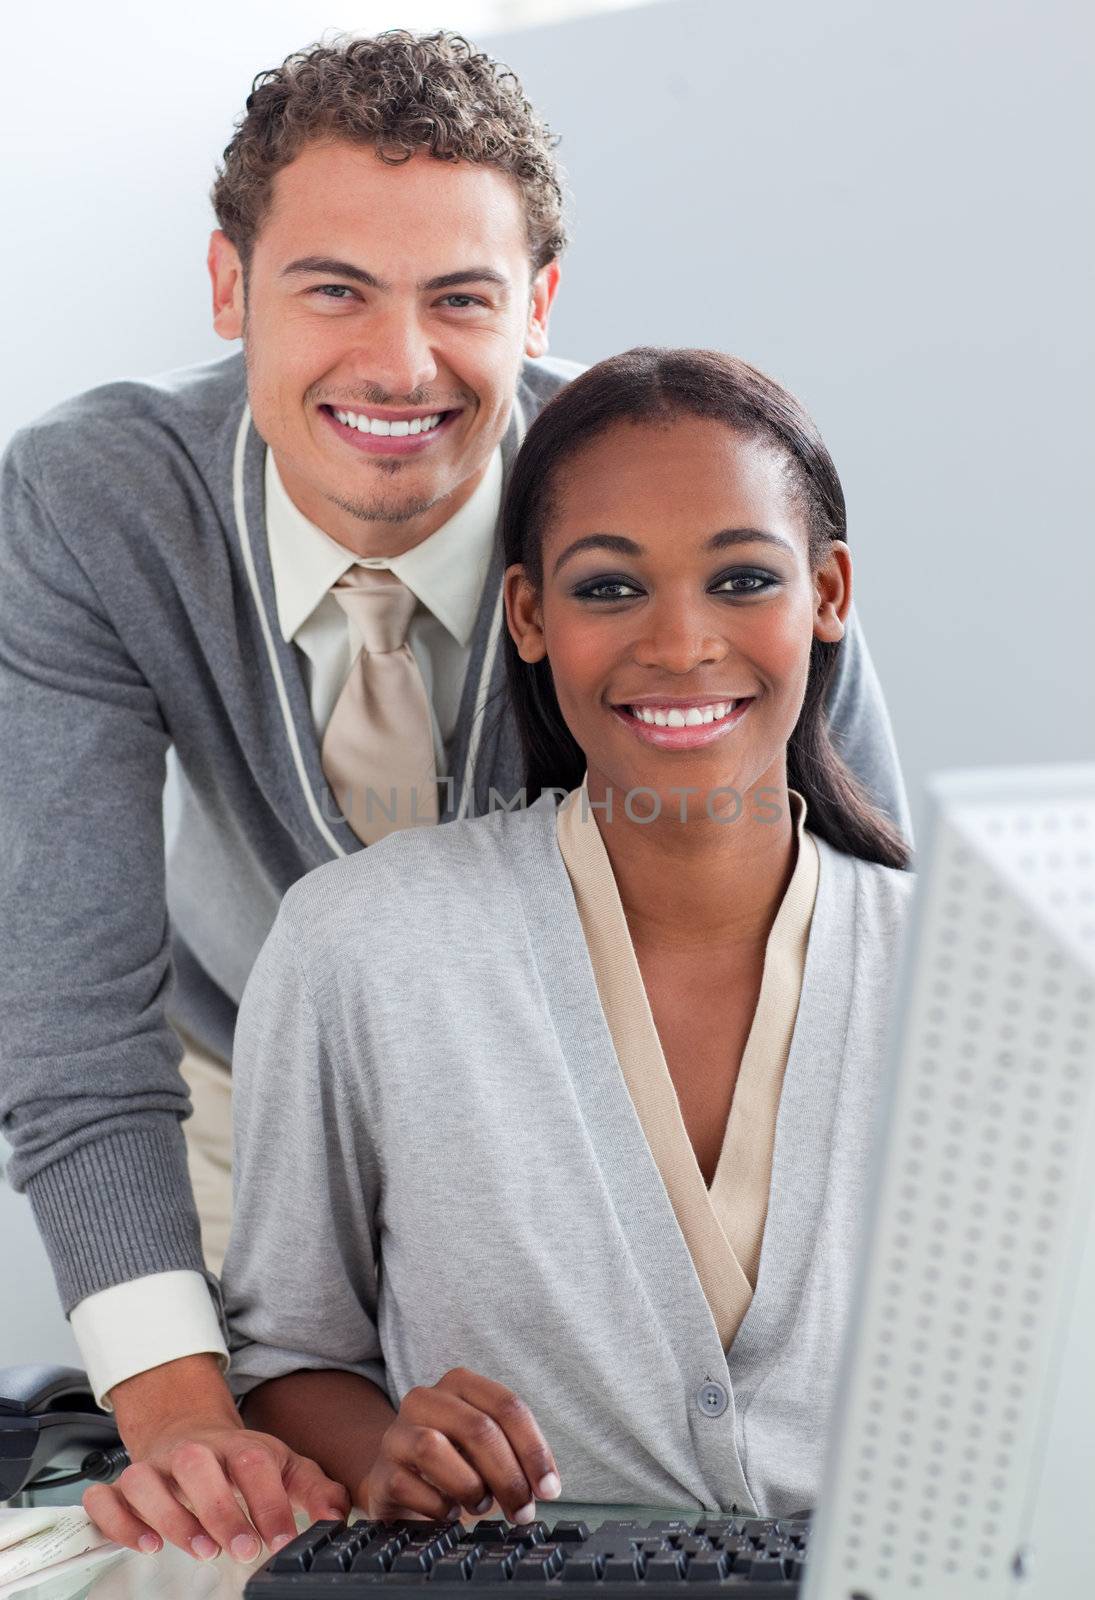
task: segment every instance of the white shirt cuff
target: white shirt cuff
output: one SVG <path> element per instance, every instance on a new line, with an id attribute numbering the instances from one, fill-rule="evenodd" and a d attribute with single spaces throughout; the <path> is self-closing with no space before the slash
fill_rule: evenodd
<path id="1" fill-rule="evenodd" d="M 192 1270 L 178 1270 L 144 1276 L 95 1293 L 76 1304 L 70 1315 L 71 1328 L 85 1365 L 97 1405 L 112 1411 L 107 1395 L 116 1384 L 141 1372 L 185 1356 L 208 1352 L 218 1355 L 222 1372 L 228 1368 L 228 1354 L 208 1285 L 201 1274 Z"/>

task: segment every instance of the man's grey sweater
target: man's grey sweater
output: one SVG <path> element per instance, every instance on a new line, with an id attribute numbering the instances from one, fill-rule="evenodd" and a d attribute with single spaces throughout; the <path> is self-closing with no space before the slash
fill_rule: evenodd
<path id="1" fill-rule="evenodd" d="M 264 444 L 249 421 L 241 355 L 151 381 L 113 383 L 64 404 L 11 441 L 0 479 L 0 1125 L 14 1147 L 9 1180 L 29 1194 L 67 1310 L 90 1293 L 153 1272 L 203 1267 L 180 1122 L 189 1112 L 174 1023 L 227 1061 L 242 988 L 286 890 L 309 870 L 361 847 L 326 787 L 299 651 L 280 634 L 264 521 Z M 504 696 L 499 545 L 481 599 L 457 727 L 447 753 L 453 782 L 443 821 L 488 810 L 491 787 L 508 798 L 522 787 L 518 742 Z M 877 680 L 853 618 L 830 699 L 831 725 L 846 759 L 892 817 L 907 828 L 907 811 L 893 740 Z M 525 364 L 502 454 L 506 471 L 529 419 L 579 368 L 550 361 Z M 181 823 L 165 864 L 162 799 L 168 747 L 176 749 L 182 786 Z"/>

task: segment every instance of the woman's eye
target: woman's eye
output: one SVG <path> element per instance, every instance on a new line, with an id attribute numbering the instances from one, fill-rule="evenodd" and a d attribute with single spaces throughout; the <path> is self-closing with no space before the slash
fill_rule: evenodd
<path id="1" fill-rule="evenodd" d="M 729 576 L 719 582 L 716 592 L 739 594 L 747 594 L 758 593 L 773 585 L 775 580 L 767 574 L 753 573 L 736 573 Z"/>
<path id="2" fill-rule="evenodd" d="M 580 599 L 609 600 L 626 599 L 640 592 L 633 584 L 621 578 L 608 578 L 584 585 L 574 591 L 576 597 Z"/>

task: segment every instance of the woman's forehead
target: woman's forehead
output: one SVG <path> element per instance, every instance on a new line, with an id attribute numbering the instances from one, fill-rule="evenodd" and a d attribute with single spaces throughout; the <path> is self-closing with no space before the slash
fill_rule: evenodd
<path id="1" fill-rule="evenodd" d="M 664 421 L 619 421 L 592 439 L 561 465 L 551 498 L 552 507 L 545 532 L 545 541 L 572 535 L 577 527 L 602 532 L 648 530 L 678 536 L 690 528 L 698 541 L 718 528 L 752 526 L 804 534 L 787 453 L 761 435 L 748 436 L 720 421 L 676 415 Z"/>

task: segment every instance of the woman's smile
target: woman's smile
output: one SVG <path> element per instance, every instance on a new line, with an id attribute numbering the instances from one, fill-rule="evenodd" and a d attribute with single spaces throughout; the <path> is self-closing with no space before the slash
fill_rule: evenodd
<path id="1" fill-rule="evenodd" d="M 690 750 L 713 743 L 735 729 L 746 715 L 755 697 L 683 700 L 670 698 L 646 699 L 614 704 L 611 708 L 618 720 L 636 737 L 648 744 L 664 750 Z"/>

